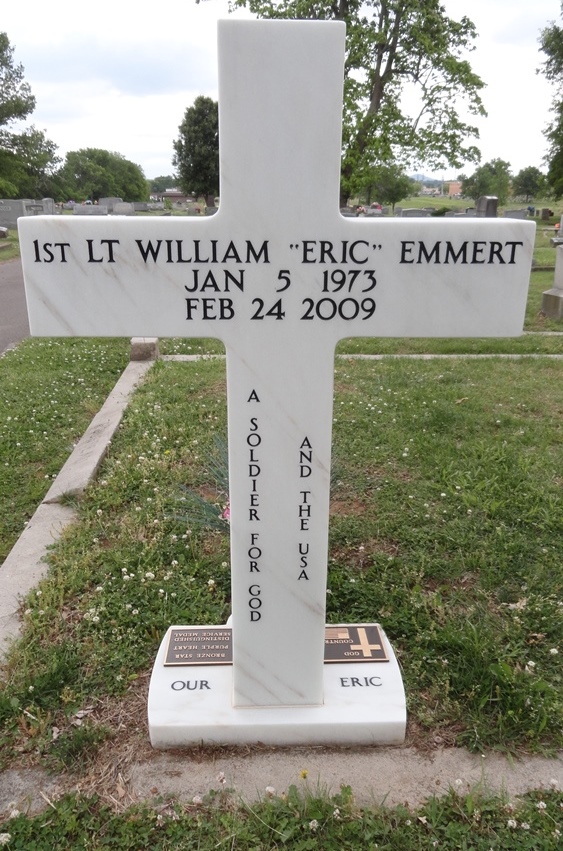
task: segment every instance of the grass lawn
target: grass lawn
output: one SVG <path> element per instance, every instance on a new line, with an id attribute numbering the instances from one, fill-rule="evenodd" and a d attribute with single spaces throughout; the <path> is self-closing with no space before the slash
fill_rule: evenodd
<path id="1" fill-rule="evenodd" d="M 413 811 L 403 807 L 358 808 L 355 804 L 351 790 L 345 787 L 334 797 L 310 792 L 302 782 L 280 795 L 273 790 L 261 801 L 251 806 L 237 804 L 221 786 L 189 806 L 183 808 L 165 801 L 155 807 L 137 806 L 119 814 L 98 800 L 69 796 L 58 801 L 43 814 L 32 819 L 17 814 L 2 826 L 6 832 L 0 839 L 8 848 L 23 851 L 68 851 L 72 849 L 131 851 L 148 848 L 152 851 L 207 851 L 224 848 L 230 851 L 272 851 L 279 848 L 294 851 L 371 851 L 424 851 L 434 849 L 497 851 L 548 851 L 560 848 L 562 795 L 554 790 L 526 795 L 516 805 L 474 793 L 465 794 L 452 791 L 442 798 L 431 798 L 425 806 Z"/>
<path id="2" fill-rule="evenodd" d="M 563 439 L 563 364 L 546 358 L 364 361 L 345 357 L 336 361 L 327 622 L 381 621 L 399 656 L 409 703 L 409 743 L 428 749 L 434 739 L 480 751 L 552 753 L 563 745 L 562 594 L 563 528 L 561 458 Z M 225 367 L 221 360 L 192 363 L 158 362 L 134 397 L 96 481 L 79 503 L 79 520 L 51 550 L 49 575 L 22 604 L 23 634 L 4 665 L 1 705 L 0 759 L 4 767 L 33 766 L 94 776 L 98 760 L 147 742 L 141 720 L 125 737 L 119 730 L 121 714 L 144 716 L 147 677 L 162 635 L 171 623 L 224 623 L 230 608 L 228 528 L 215 521 L 226 500 L 222 447 L 226 434 Z M 118 815 L 96 798 L 68 797 L 33 819 L 16 814 L 3 825 L 9 848 L 339 848 L 557 848 L 563 800 L 558 790 L 525 796 L 516 806 L 463 788 L 416 810 L 356 807 L 350 789 L 333 798 L 299 786 L 282 795 L 272 794 L 254 808 L 242 807 L 221 787 L 190 807 L 135 808 Z M 128 341 L 35 339 L 0 357 L 0 559 L 4 557 L 128 360 Z M 356 340 L 340 343 L 339 353 L 563 353 L 562 337 L 528 335 L 516 340 Z M 526 331 L 563 330 L 540 315 L 541 293 L 552 284 L 553 272 L 532 272 Z M 162 351 L 196 353 L 222 351 L 215 341 L 165 340 Z"/>

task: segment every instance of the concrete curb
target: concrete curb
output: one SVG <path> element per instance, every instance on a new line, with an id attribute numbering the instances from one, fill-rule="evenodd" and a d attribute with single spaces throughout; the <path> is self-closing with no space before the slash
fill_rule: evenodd
<path id="1" fill-rule="evenodd" d="M 20 537 L 0 568 L 0 653 L 5 652 L 6 644 L 17 638 L 20 631 L 20 619 L 18 614 L 19 600 L 35 587 L 46 571 L 45 555 L 48 549 L 75 518 L 75 511 L 69 506 L 61 504 L 62 498 L 79 496 L 95 476 L 121 420 L 130 396 L 154 361 L 132 361 L 127 366 L 103 405 L 78 443 Z"/>
<path id="2" fill-rule="evenodd" d="M 486 794 L 505 795 L 511 799 L 534 789 L 563 788 L 563 760 L 561 756 L 548 759 L 536 756 L 515 760 L 500 754 L 472 754 L 460 748 L 439 748 L 429 754 L 422 754 L 410 746 L 397 748 L 302 748 L 282 749 L 269 752 L 231 753 L 211 761 L 195 762 L 186 755 L 157 753 L 150 761 L 132 764 L 128 770 L 129 792 L 135 800 L 148 800 L 156 794 L 190 803 L 195 796 L 220 787 L 216 777 L 221 772 L 225 773 L 226 787 L 233 790 L 234 798 L 251 803 L 266 796 L 266 787 L 273 786 L 278 794 L 287 790 L 291 785 L 331 795 L 337 794 L 342 786 L 351 786 L 356 802 L 362 805 L 397 805 L 420 806 L 428 797 L 445 794 L 451 787 L 462 795 L 475 788 Z M 306 785 L 300 775 L 304 769 L 307 773 Z"/>

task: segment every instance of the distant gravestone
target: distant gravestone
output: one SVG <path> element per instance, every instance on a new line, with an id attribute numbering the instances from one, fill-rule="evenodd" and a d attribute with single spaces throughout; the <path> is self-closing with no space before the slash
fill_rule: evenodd
<path id="1" fill-rule="evenodd" d="M 428 217 L 431 215 L 429 211 L 425 209 L 419 208 L 403 208 L 400 213 L 400 217 L 419 218 Z"/>
<path id="2" fill-rule="evenodd" d="M 129 202 L 116 202 L 113 207 L 113 215 L 135 215 L 135 209 L 133 204 Z"/>
<path id="3" fill-rule="evenodd" d="M 557 319 L 563 319 L 563 244 L 559 244 L 556 248 L 556 261 L 553 287 L 542 293 L 542 312 L 550 318 Z M 552 244 L 556 240 L 551 240 Z"/>
<path id="4" fill-rule="evenodd" d="M 114 209 L 114 205 L 122 202 L 124 200 L 120 197 L 111 196 L 109 197 L 98 198 L 98 205 L 106 208 L 108 213 L 112 214 Z"/>
<path id="5" fill-rule="evenodd" d="M 509 210 L 505 210 L 503 214 L 503 218 L 524 219 L 528 218 L 528 213 L 527 209 L 523 208 L 521 209 Z"/>
<path id="6" fill-rule="evenodd" d="M 101 216 L 107 216 L 109 211 L 107 206 L 101 204 L 91 205 L 76 204 L 72 206 L 73 215 L 78 216 L 90 217 Z"/>
<path id="7" fill-rule="evenodd" d="M 494 196 L 482 196 L 477 200 L 476 216 L 478 217 L 497 218 L 498 202 L 498 197 Z"/>
<path id="8" fill-rule="evenodd" d="M 218 337 L 226 345 L 231 529 L 232 621 L 229 625 L 180 625 L 169 628 L 156 659 L 149 694 L 149 728 L 153 746 L 168 747 L 205 742 L 228 743 L 261 741 L 268 744 L 399 743 L 404 738 L 406 711 L 401 675 L 389 641 L 378 623 L 325 625 L 334 348 L 339 339 L 354 336 L 511 336 L 522 331 L 535 228 L 532 222 L 346 218 L 338 212 L 345 29 L 342 23 L 299 21 L 222 21 L 219 25 L 219 78 L 221 206 L 213 217 L 63 219 L 41 218 L 20 221 L 21 246 L 32 333 L 41 335 Z M 295 204 L 295 186 L 299 186 L 301 203 Z"/>
<path id="9" fill-rule="evenodd" d="M 0 226 L 16 229 L 18 218 L 29 216 L 45 215 L 46 214 L 51 215 L 55 213 L 55 207 L 53 199 L 48 198 L 40 200 L 24 199 L 8 199 L 0 200 Z"/>

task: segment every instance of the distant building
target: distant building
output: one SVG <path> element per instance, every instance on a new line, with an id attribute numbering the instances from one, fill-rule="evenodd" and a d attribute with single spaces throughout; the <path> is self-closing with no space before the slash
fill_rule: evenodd
<path id="1" fill-rule="evenodd" d="M 448 189 L 448 197 L 454 197 L 461 196 L 462 192 L 462 181 L 450 181 Z"/>
<path id="2" fill-rule="evenodd" d="M 156 193 L 157 199 L 161 201 L 170 200 L 171 202 L 180 204 L 192 202 L 194 199 L 192 195 L 188 195 L 177 188 L 167 188 L 162 192 Z"/>

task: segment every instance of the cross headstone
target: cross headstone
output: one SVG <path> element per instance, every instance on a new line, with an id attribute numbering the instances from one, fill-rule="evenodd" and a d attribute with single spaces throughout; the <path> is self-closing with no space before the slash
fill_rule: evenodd
<path id="1" fill-rule="evenodd" d="M 172 627 L 157 656 L 149 699 L 150 738 L 157 747 L 202 741 L 333 742 L 401 742 L 405 727 L 405 702 L 400 673 L 386 635 L 369 624 L 325 627 L 334 348 L 338 340 L 352 336 L 511 336 L 522 331 L 535 227 L 532 222 L 346 218 L 338 212 L 345 27 L 340 22 L 224 21 L 219 23 L 219 76 L 221 201 L 214 217 L 105 219 L 35 218 L 20 222 L 21 245 L 32 333 L 41 335 L 217 337 L 226 345 L 231 526 L 232 622 L 229 628 Z M 389 662 L 373 662 L 379 652 Z"/>

